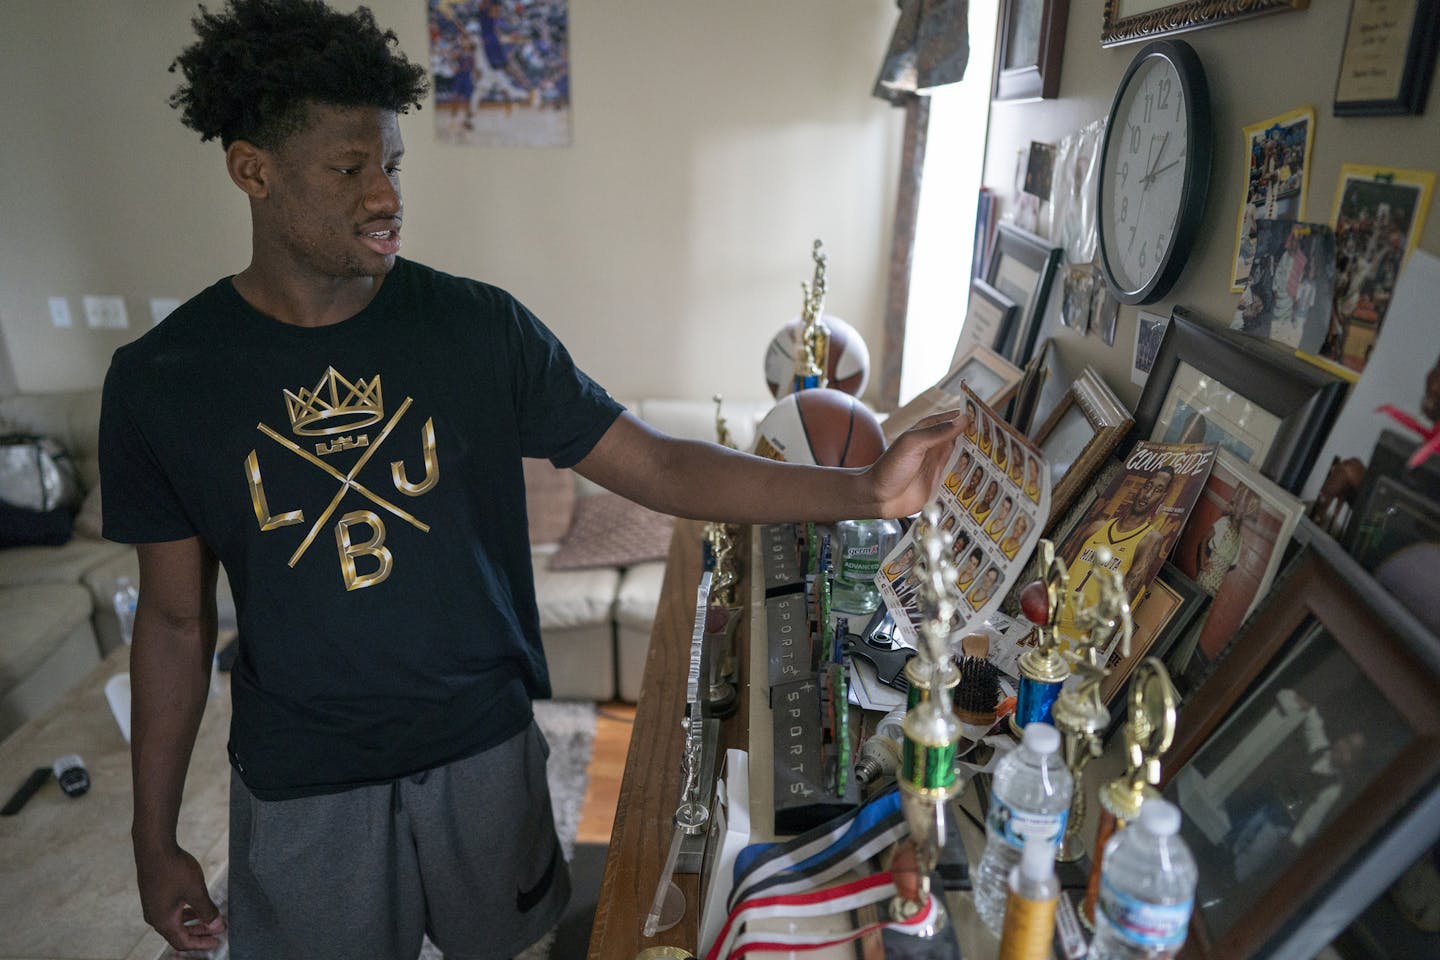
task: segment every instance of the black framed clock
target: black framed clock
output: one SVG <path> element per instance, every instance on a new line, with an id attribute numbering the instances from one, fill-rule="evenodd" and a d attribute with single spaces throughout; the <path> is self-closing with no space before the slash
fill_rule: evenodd
<path id="1" fill-rule="evenodd" d="M 1202 64 L 1190 45 L 1181 40 L 1158 40 L 1141 48 L 1123 75 L 1110 110 L 1102 146 L 1097 216 L 1102 269 L 1111 291 L 1122 304 L 1154 303 L 1168 292 L 1185 265 L 1204 213 L 1214 144 L 1208 85 Z"/>

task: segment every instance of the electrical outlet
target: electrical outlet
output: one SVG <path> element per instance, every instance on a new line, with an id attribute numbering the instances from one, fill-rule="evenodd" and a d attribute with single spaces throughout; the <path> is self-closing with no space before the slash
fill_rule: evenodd
<path id="1" fill-rule="evenodd" d="M 128 319 L 123 297 L 115 296 L 86 295 L 82 298 L 88 327 L 99 329 L 127 329 Z"/>
<path id="2" fill-rule="evenodd" d="M 150 312 L 153 324 L 158 324 L 179 306 L 181 301 L 177 298 L 158 297 L 149 299 Z"/>
<path id="3" fill-rule="evenodd" d="M 49 311 L 53 326 L 57 328 L 73 328 L 73 321 L 68 300 L 66 297 L 57 296 L 48 298 Z"/>

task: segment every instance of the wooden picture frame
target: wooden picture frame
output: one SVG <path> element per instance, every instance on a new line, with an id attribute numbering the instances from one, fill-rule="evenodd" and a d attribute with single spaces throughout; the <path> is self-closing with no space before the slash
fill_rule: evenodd
<path id="1" fill-rule="evenodd" d="M 1403 0 L 1398 4 L 1381 0 L 1352 0 L 1345 43 L 1338 73 L 1333 110 L 1335 116 L 1423 115 L 1436 60 L 1437 47 L 1440 43 L 1440 0 Z"/>
<path id="2" fill-rule="evenodd" d="M 1354 499 L 1342 542 L 1351 555 L 1358 555 L 1370 533 L 1366 518 L 1373 513 L 1371 501 L 1381 479 L 1391 479 L 1425 497 L 1440 501 L 1440 461 L 1430 457 L 1413 469 L 1408 467 L 1408 461 L 1418 445 L 1414 437 L 1384 428 L 1377 439 Z"/>
<path id="3" fill-rule="evenodd" d="M 997 38 L 996 65 L 992 88 L 992 99 L 999 101 L 1021 101 L 1058 98 L 1066 26 L 1068 18 L 1069 0 L 1001 0 Z"/>
<path id="4" fill-rule="evenodd" d="M 1199 863 L 1201 883 L 1183 956 L 1205 960 L 1262 954 L 1311 956 L 1399 874 L 1407 860 L 1381 856 L 1387 835 L 1408 825 L 1408 809 L 1422 802 L 1432 806 L 1440 767 L 1440 669 L 1436 668 L 1435 638 L 1371 602 L 1378 586 L 1339 552 L 1312 542 L 1242 632 L 1243 642 L 1180 711 L 1177 740 L 1163 759 L 1163 794 L 1182 809 L 1182 833 Z M 1424 845 L 1433 842 L 1440 823 L 1430 823 Z M 1304 915 L 1324 921 L 1296 922 Z"/>
<path id="5" fill-rule="evenodd" d="M 1024 368 L 1022 379 L 1017 389 L 1007 420 L 1016 430 L 1027 437 L 1042 390 L 1050 375 L 1049 359 L 1056 353 L 1052 338 L 1045 338 Z"/>
<path id="6" fill-rule="evenodd" d="M 1012 334 L 1020 309 L 1015 301 L 982 279 L 972 279 L 970 286 L 970 294 L 965 314 L 951 359 L 951 369 L 976 345 L 996 351 Z"/>
<path id="7" fill-rule="evenodd" d="M 994 250 L 986 266 L 985 282 L 1017 304 L 1018 315 L 1005 340 L 995 345 L 996 350 L 1017 366 L 1024 367 L 1029 358 L 1039 329 L 1046 314 L 1046 309 L 1062 249 L 1038 236 L 1008 224 L 1001 224 L 998 228 Z"/>
<path id="8" fill-rule="evenodd" d="M 1267 14 L 1308 8 L 1309 0 L 1182 0 L 1167 3 L 1162 0 L 1105 0 L 1102 17 L 1101 45 L 1107 47 L 1210 27 Z"/>
<path id="9" fill-rule="evenodd" d="M 1139 599 L 1131 605 L 1135 628 L 1131 640 L 1131 651 L 1129 657 L 1121 657 L 1117 648 L 1106 663 L 1111 673 L 1101 683 L 1100 694 L 1103 701 L 1112 708 L 1112 721 L 1106 733 L 1106 738 L 1124 720 L 1124 711 L 1116 706 L 1116 699 L 1127 684 L 1136 667 L 1144 659 L 1151 656 L 1164 660 L 1186 632 L 1209 598 L 1194 581 L 1168 560 Z"/>
<path id="10" fill-rule="evenodd" d="M 1087 367 L 1072 383 L 1065 396 L 1031 439 L 1044 455 L 1051 468 L 1051 504 L 1046 530 L 1065 513 L 1131 428 L 1133 419 L 1129 411 L 1093 368 Z"/>
<path id="11" fill-rule="evenodd" d="M 881 425 L 887 444 L 924 417 L 937 413 L 963 407 L 965 399 L 960 385 L 965 382 L 993 409 L 1009 400 L 1020 382 L 1023 372 L 987 346 L 974 345 L 954 361 L 945 377 L 891 414 Z"/>
<path id="12" fill-rule="evenodd" d="M 1270 342 L 1224 329 L 1187 308 L 1176 306 L 1135 413 L 1135 439 L 1217 442 L 1287 490 L 1299 492 L 1346 395 L 1346 380 L 1301 359 Z"/>

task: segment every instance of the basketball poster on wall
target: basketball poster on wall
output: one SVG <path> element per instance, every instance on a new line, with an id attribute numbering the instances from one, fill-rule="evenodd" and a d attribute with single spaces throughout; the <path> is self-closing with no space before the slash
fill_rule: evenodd
<path id="1" fill-rule="evenodd" d="M 545 147 L 570 146 L 571 134 L 568 45 L 568 0 L 427 0 L 432 82 L 434 87 L 437 140 L 452 144 L 499 147 Z"/>
<path id="2" fill-rule="evenodd" d="M 973 421 L 957 442 L 933 498 L 941 507 L 940 528 L 951 537 L 950 555 L 955 571 L 951 584 L 955 593 L 958 618 L 951 635 L 953 643 L 996 611 L 1015 580 L 1021 574 L 1040 537 L 1051 504 L 1050 470 L 1040 451 L 993 412 L 966 384 L 963 388 L 965 407 L 976 411 Z M 912 526 L 886 558 L 874 580 L 903 640 L 916 646 L 922 616 L 918 594 L 920 575 L 914 565 L 919 552 Z"/>

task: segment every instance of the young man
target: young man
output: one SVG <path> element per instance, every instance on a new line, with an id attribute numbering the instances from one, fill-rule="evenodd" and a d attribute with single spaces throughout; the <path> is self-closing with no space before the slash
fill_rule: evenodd
<path id="1" fill-rule="evenodd" d="M 634 500 L 668 513 L 741 522 L 902 516 L 920 509 L 965 423 L 951 413 L 922 422 L 865 471 L 779 464 L 650 431 L 581 372 L 551 333 L 508 293 L 399 259 L 403 214 L 398 177 L 403 148 L 396 117 L 425 96 L 424 70 L 408 62 L 366 9 L 342 16 L 315 0 L 238 0 L 194 20 L 199 39 L 176 60 L 185 82 L 171 101 L 204 140 L 220 138 L 229 175 L 251 206 L 252 260 L 240 273 L 215 283 L 115 357 L 107 377 L 101 431 L 106 536 L 138 546 L 142 582 L 131 657 L 135 852 L 144 917 L 178 950 L 212 949 L 223 927 L 196 860 L 176 843 L 177 815 L 215 644 L 214 582 L 222 564 L 235 594 L 241 641 L 232 679 L 230 913 L 233 958 L 414 958 L 427 932 L 450 958 L 509 957 L 552 927 L 569 893 L 544 782 L 545 745 L 531 719 L 530 699 L 549 695 L 529 558 L 521 457 L 546 457 Z"/>

